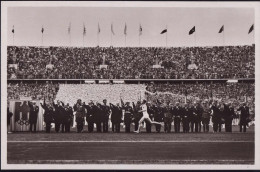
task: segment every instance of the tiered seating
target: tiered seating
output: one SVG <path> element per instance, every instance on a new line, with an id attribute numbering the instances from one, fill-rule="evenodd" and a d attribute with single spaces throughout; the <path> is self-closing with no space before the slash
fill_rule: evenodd
<path id="1" fill-rule="evenodd" d="M 146 47 L 132 48 L 128 47 L 124 48 L 114 47 L 77 48 L 57 47 L 18 47 L 8 46 L 8 64 L 17 64 L 17 69 L 10 66 L 8 68 L 8 78 L 12 79 L 19 78 L 27 78 L 46 79 L 48 78 L 63 79 L 138 79 L 204 79 L 237 78 L 254 78 L 255 54 L 255 45 L 251 46 L 237 46 L 215 47 L 192 47 L 166 48 Z M 101 64 L 108 64 L 108 70 L 98 68 Z M 164 68 L 155 69 L 151 67 L 155 64 L 159 64 Z M 198 69 L 190 69 L 189 64 L 194 64 Z"/>

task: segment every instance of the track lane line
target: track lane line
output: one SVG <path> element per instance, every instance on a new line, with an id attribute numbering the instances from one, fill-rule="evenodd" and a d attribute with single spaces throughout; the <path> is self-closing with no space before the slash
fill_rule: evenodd
<path id="1" fill-rule="evenodd" d="M 48 141 L 42 140 L 44 141 L 7 141 L 7 143 L 254 143 L 254 141 L 236 141 L 232 140 L 226 141 L 197 141 L 193 140 L 189 141 L 162 141 L 158 140 L 154 141 L 142 140 L 137 141 L 131 140 L 126 140 L 108 141 L 104 140 L 98 141 L 93 140 L 79 141 Z"/>

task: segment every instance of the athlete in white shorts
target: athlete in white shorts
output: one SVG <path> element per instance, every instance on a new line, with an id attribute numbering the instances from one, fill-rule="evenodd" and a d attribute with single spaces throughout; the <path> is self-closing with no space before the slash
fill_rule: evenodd
<path id="1" fill-rule="evenodd" d="M 138 129 L 135 131 L 133 132 L 139 133 L 140 131 L 140 127 L 141 123 L 145 120 L 149 120 L 147 121 L 152 124 L 157 124 L 162 125 L 162 123 L 156 122 L 151 120 L 147 111 L 147 109 L 146 100 L 143 100 L 141 107 L 140 105 L 141 109 L 139 112 L 143 112 L 143 116 L 142 117 L 139 121 Z"/>

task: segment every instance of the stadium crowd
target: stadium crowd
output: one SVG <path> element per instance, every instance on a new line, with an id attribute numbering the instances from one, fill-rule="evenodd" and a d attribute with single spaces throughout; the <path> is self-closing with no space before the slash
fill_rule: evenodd
<path id="1" fill-rule="evenodd" d="M 210 79 L 233 78 L 254 78 L 255 52 L 254 54 L 255 45 L 250 46 L 236 46 L 214 47 L 176 47 L 178 48 L 142 47 L 137 48 L 131 47 L 90 47 L 86 48 L 60 47 L 24 47 L 8 46 L 7 52 L 8 66 L 8 78 L 11 79 L 74 79 Z M 107 69 L 99 69 L 101 64 L 108 65 Z M 163 68 L 153 68 L 152 65 L 161 65 Z"/>
<path id="2" fill-rule="evenodd" d="M 250 120 L 254 119 L 254 84 L 244 83 L 212 83 L 210 84 L 149 84 L 146 88 L 146 95 L 149 117 L 155 121 L 164 123 L 164 132 L 171 132 L 171 123 L 174 122 L 174 132 L 180 132 L 180 127 L 183 126 L 183 132 L 199 132 L 201 131 L 208 132 L 209 121 L 212 120 L 214 132 L 221 131 L 221 125 L 225 123 L 225 130 L 228 132 L 232 131 L 232 119 L 240 118 L 240 131 L 246 131 L 246 126 Z M 61 127 L 63 132 L 69 132 L 73 117 L 75 115 L 77 126 L 77 132 L 82 132 L 85 120 L 88 125 L 88 131 L 93 133 L 93 127 L 95 123 L 97 127 L 97 132 L 108 132 L 108 123 L 110 119 L 112 123 L 112 132 L 120 132 L 120 124 L 124 123 L 126 132 L 130 132 L 131 123 L 135 123 L 135 130 L 137 129 L 139 120 L 142 116 L 140 109 L 141 104 L 140 100 L 134 103 L 126 102 L 125 104 L 118 96 L 118 103 L 107 103 L 107 100 L 103 100 L 103 103 L 99 102 L 89 101 L 86 103 L 79 99 L 73 106 L 60 99 L 54 101 L 55 95 L 59 89 L 59 85 L 49 83 L 45 84 L 21 84 L 9 84 L 8 89 L 8 97 L 16 99 L 20 96 L 32 96 L 33 99 L 40 99 L 45 101 L 41 106 L 44 108 L 44 121 L 46 124 L 46 132 L 50 132 L 51 123 L 55 123 L 55 131 L 59 132 Z M 147 132 L 151 132 L 151 127 L 150 123 L 146 121 L 146 128 Z M 161 132 L 161 126 L 156 124 L 156 131 Z M 31 113 L 35 120 L 35 114 L 37 120 L 37 113 Z M 73 91 L 73 95 L 77 95 L 77 91 Z M 93 86 L 97 90 L 101 87 Z M 104 92 L 99 93 L 106 97 Z M 247 100 L 245 102 L 245 96 Z"/>
<path id="3" fill-rule="evenodd" d="M 29 98 L 33 100 L 43 100 L 43 98 L 46 98 L 48 101 L 53 102 L 59 89 L 59 85 L 57 84 L 48 83 L 44 84 L 28 83 L 18 83 L 14 84 L 9 83 L 7 87 L 7 94 L 8 102 L 13 99 L 14 100 L 19 100 L 23 98 L 21 97 Z"/>
<path id="4" fill-rule="evenodd" d="M 254 113 L 255 105 L 254 103 L 255 99 L 255 83 L 213 83 L 207 84 L 209 83 L 204 83 L 190 84 L 186 83 L 184 84 L 151 84 L 147 85 L 146 90 L 151 93 L 146 95 L 148 100 L 155 103 L 158 98 L 161 102 L 168 101 L 172 103 L 177 101 L 184 102 L 185 100 L 185 96 L 187 96 L 187 101 L 193 102 L 194 101 L 199 100 L 212 99 L 224 102 L 231 102 L 234 106 L 238 107 L 241 103 L 247 99 L 248 104 L 252 113 Z"/>

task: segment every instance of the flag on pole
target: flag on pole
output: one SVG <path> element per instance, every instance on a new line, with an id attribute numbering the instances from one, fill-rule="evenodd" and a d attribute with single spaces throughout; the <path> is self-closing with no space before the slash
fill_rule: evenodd
<path id="1" fill-rule="evenodd" d="M 83 35 L 86 35 L 86 31 L 85 24 L 83 24 Z"/>
<path id="2" fill-rule="evenodd" d="M 254 23 L 250 28 L 248 34 L 250 34 L 254 29 Z"/>
<path id="3" fill-rule="evenodd" d="M 124 33 L 126 36 L 127 34 L 127 26 L 125 22 Z"/>
<path id="4" fill-rule="evenodd" d="M 71 24 L 70 22 L 68 29 L 68 34 L 70 34 L 71 28 Z"/>
<path id="5" fill-rule="evenodd" d="M 165 29 L 159 34 L 163 34 L 167 32 L 167 29 Z"/>
<path id="6" fill-rule="evenodd" d="M 224 24 L 220 29 L 218 33 L 222 33 L 224 30 Z"/>
<path id="7" fill-rule="evenodd" d="M 43 25 L 41 31 L 43 34 L 44 30 Z"/>
<path id="8" fill-rule="evenodd" d="M 100 29 L 99 22 L 98 24 L 98 34 L 99 34 L 101 30 Z"/>
<path id="9" fill-rule="evenodd" d="M 189 35 L 193 34 L 195 31 L 195 26 L 189 31 Z"/>
<path id="10" fill-rule="evenodd" d="M 14 33 L 14 26 L 13 24 L 12 33 Z"/>
<path id="11" fill-rule="evenodd" d="M 139 28 L 139 36 L 142 35 L 142 27 L 140 23 Z"/>
<path id="12" fill-rule="evenodd" d="M 113 22 L 111 25 L 111 32 L 114 36 L 115 34 L 113 28 Z"/>

